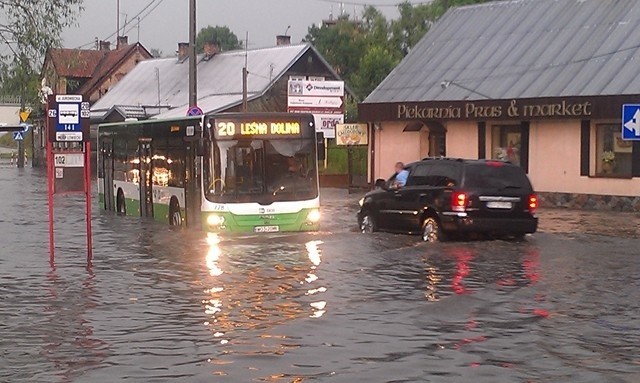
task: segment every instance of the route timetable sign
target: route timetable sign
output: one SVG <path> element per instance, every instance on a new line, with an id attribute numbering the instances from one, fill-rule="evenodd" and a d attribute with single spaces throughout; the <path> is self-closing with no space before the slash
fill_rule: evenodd
<path id="1" fill-rule="evenodd" d="M 90 140 L 89 130 L 90 104 L 80 95 L 49 95 L 48 102 L 49 135 L 49 142 L 86 142 Z"/>

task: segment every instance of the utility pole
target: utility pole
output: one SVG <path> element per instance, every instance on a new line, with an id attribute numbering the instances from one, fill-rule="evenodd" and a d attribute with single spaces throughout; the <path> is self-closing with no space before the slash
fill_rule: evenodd
<path id="1" fill-rule="evenodd" d="M 197 62 L 195 41 L 196 39 L 196 0 L 189 0 L 189 106 L 192 107 L 197 106 Z"/>
<path id="2" fill-rule="evenodd" d="M 245 41 L 245 61 L 244 66 L 242 72 L 242 111 L 247 113 L 247 102 L 248 94 L 247 96 L 248 82 L 248 32 L 247 30 Z"/>

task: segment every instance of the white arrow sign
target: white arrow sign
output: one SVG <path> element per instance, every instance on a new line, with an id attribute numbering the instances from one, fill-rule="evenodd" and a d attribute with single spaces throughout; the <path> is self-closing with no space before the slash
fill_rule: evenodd
<path id="1" fill-rule="evenodd" d="M 291 107 L 321 108 L 339 108 L 343 105 L 343 101 L 341 97 L 316 97 L 310 96 L 304 97 L 288 96 L 288 106 Z"/>

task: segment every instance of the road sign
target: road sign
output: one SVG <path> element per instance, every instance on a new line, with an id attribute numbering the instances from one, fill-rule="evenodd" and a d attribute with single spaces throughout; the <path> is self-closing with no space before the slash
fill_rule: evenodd
<path id="1" fill-rule="evenodd" d="M 197 106 L 193 106 L 189 108 L 187 112 L 187 116 L 199 116 L 203 115 L 203 112 L 201 108 Z"/>
<path id="2" fill-rule="evenodd" d="M 344 121 L 344 114 L 313 114 L 314 118 L 316 127 L 316 133 L 322 132 L 325 138 L 335 138 L 335 128 L 337 124 L 342 124 Z"/>
<path id="3" fill-rule="evenodd" d="M 24 139 L 24 135 L 22 131 L 15 131 L 17 132 L 13 132 L 13 139 L 17 141 L 22 141 Z"/>
<path id="4" fill-rule="evenodd" d="M 288 80 L 288 96 L 327 96 L 340 97 L 344 96 L 344 81 L 310 81 Z"/>
<path id="5" fill-rule="evenodd" d="M 624 104 L 622 111 L 622 140 L 636 140 L 640 141 L 640 104 Z"/>
<path id="6" fill-rule="evenodd" d="M 23 122 L 19 125 L 23 127 L 22 133 L 27 133 L 28 132 L 31 125 L 30 125 L 26 123 Z"/>
<path id="7" fill-rule="evenodd" d="M 343 106 L 343 101 L 341 97 L 334 97 L 328 96 L 324 97 L 316 96 L 288 96 L 288 107 L 313 108 L 334 108 L 339 109 Z"/>
<path id="8" fill-rule="evenodd" d="M 24 110 L 26 111 L 22 111 L 19 113 L 20 117 L 20 121 L 22 122 L 26 122 L 29 117 L 30 113 L 30 111 Z"/>

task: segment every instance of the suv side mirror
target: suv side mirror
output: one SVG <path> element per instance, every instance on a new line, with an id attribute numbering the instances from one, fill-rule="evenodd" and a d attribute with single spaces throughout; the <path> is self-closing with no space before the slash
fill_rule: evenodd
<path id="1" fill-rule="evenodd" d="M 384 189 L 386 184 L 386 181 L 383 179 L 377 179 L 375 182 L 374 186 L 377 188 L 381 188 Z"/>

